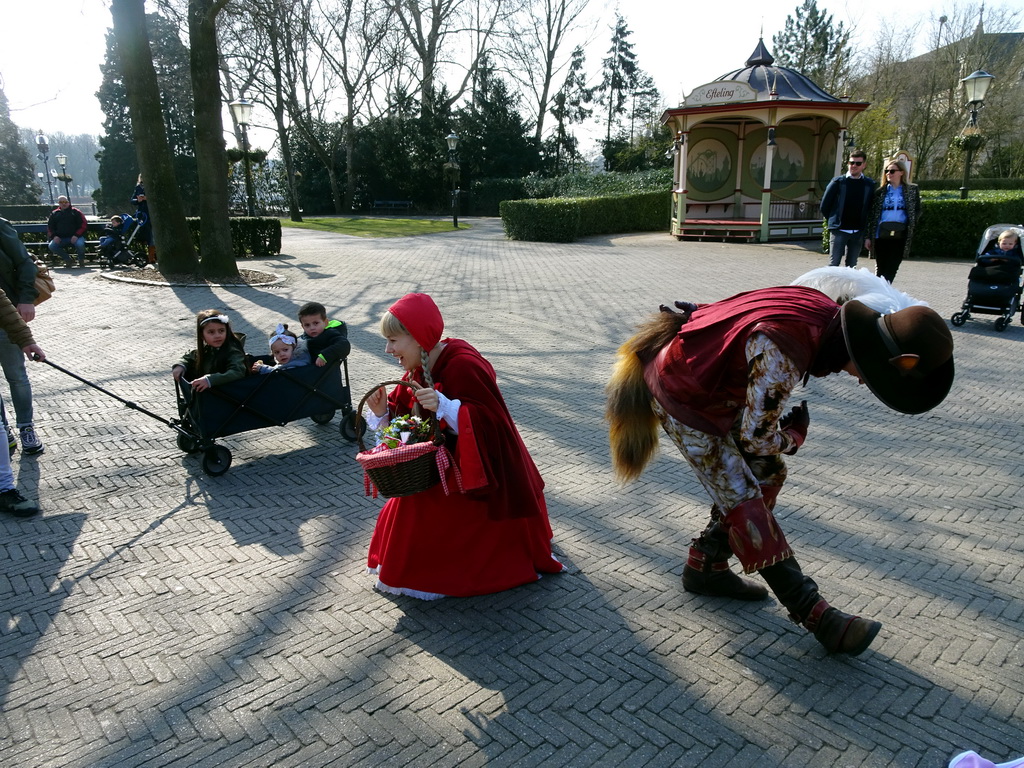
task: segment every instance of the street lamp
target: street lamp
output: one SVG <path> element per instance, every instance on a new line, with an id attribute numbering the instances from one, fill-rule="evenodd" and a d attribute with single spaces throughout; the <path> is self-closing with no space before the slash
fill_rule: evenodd
<path id="1" fill-rule="evenodd" d="M 239 98 L 229 104 L 234 119 L 241 129 L 242 133 L 243 155 L 247 203 L 247 214 L 251 217 L 255 216 L 254 203 L 254 196 L 247 129 L 250 122 L 253 106 L 249 99 Z"/>
<path id="2" fill-rule="evenodd" d="M 71 193 L 70 195 L 69 181 L 66 170 L 67 156 L 61 153 L 56 156 L 56 160 L 61 169 L 61 175 L 63 178 L 66 190 L 66 195 L 70 201 Z"/>
<path id="3" fill-rule="evenodd" d="M 968 184 L 973 154 L 983 144 L 983 137 L 977 126 L 978 112 L 982 108 L 984 99 L 993 80 L 994 76 L 982 70 L 978 70 L 959 81 L 963 84 L 967 100 L 965 107 L 969 110 L 970 116 L 968 124 L 961 133 L 964 148 L 966 153 L 963 184 L 960 189 L 961 199 L 968 199 Z"/>
<path id="4" fill-rule="evenodd" d="M 44 175 L 46 178 L 49 194 L 51 206 L 55 204 L 52 186 L 52 182 L 49 174 L 48 161 L 48 155 L 49 149 L 47 137 L 40 131 L 36 137 L 36 141 L 38 152 L 37 158 L 42 161 L 44 168 Z"/>
<path id="5" fill-rule="evenodd" d="M 460 167 L 458 161 L 457 149 L 459 141 L 459 136 L 453 132 L 446 137 L 448 149 L 448 161 L 445 165 L 445 169 L 451 177 L 451 205 L 453 220 L 453 228 L 458 229 L 458 207 L 460 192 L 458 184 L 460 172 Z"/>

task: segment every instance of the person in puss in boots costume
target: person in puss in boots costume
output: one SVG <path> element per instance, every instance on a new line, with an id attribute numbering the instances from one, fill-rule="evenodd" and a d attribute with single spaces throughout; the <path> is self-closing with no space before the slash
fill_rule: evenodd
<path id="1" fill-rule="evenodd" d="M 809 422 L 806 401 L 786 412 L 787 399 L 806 377 L 845 372 L 858 377 L 887 406 L 903 413 L 920 414 L 938 405 L 949 392 L 954 376 L 952 335 L 938 314 L 865 270 L 827 266 L 799 278 L 794 285 L 755 290 L 702 306 L 677 301 L 681 314 L 664 307 L 624 344 L 607 389 L 612 457 L 616 473 L 625 480 L 636 479 L 655 452 L 660 425 L 692 467 L 714 504 L 709 525 L 692 543 L 682 577 L 685 590 L 695 593 L 748 600 L 766 599 L 768 590 L 731 572 L 727 561 L 735 553 L 746 573 L 759 573 L 797 624 L 803 625 L 831 653 L 861 654 L 877 636 L 882 624 L 835 609 L 822 597 L 815 582 L 802 571 L 772 511 L 787 474 L 783 455 L 796 453 L 806 439 Z"/>

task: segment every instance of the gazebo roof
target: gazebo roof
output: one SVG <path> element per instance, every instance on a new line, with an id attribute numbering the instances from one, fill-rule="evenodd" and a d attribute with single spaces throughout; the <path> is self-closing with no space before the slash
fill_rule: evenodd
<path id="1" fill-rule="evenodd" d="M 841 99 L 826 92 L 806 76 L 794 70 L 784 67 L 774 66 L 774 59 L 765 46 L 763 39 L 759 39 L 757 46 L 746 62 L 745 68 L 732 71 L 721 76 L 714 81 L 738 81 L 749 84 L 757 93 L 759 101 L 771 98 L 787 101 L 841 102 Z"/>

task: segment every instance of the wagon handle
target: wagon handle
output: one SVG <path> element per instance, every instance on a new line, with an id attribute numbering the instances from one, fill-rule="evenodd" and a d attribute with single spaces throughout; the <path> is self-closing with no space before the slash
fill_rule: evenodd
<path id="1" fill-rule="evenodd" d="M 42 362 L 91 387 L 117 400 L 122 403 L 127 407 L 138 411 L 147 415 L 173 428 L 178 429 L 173 422 L 140 406 L 133 402 L 129 401 L 78 375 L 47 359 L 41 359 L 36 355 L 32 358 L 38 362 Z"/>
<path id="2" fill-rule="evenodd" d="M 405 386 L 411 389 L 416 389 L 411 382 L 400 380 L 389 380 L 380 383 L 371 388 L 361 399 L 355 413 L 355 429 L 359 446 L 361 452 L 366 450 L 363 438 L 366 429 L 360 430 L 359 421 L 367 422 L 362 416 L 364 403 L 369 397 L 381 388 L 391 384 Z M 432 441 L 437 447 L 444 444 L 444 436 L 440 429 L 439 423 L 434 412 L 430 412 L 429 418 L 434 433 Z"/>

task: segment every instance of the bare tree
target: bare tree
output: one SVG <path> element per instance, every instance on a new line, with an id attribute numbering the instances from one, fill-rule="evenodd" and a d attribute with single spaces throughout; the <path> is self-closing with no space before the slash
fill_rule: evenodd
<path id="1" fill-rule="evenodd" d="M 233 101 L 236 94 L 245 96 L 267 108 L 273 116 L 284 171 L 282 175 L 287 195 L 290 219 L 297 222 L 302 220 L 289 134 L 291 123 L 288 111 L 289 95 L 295 84 L 287 80 L 287 69 L 284 62 L 286 54 L 294 45 L 293 32 L 295 19 L 302 17 L 303 0 L 251 0 L 244 9 L 227 7 L 223 33 L 221 64 L 226 95 Z M 237 141 L 241 139 L 238 126 L 233 124 Z"/>
<path id="2" fill-rule="evenodd" d="M 510 12 L 512 0 L 389 0 L 416 62 L 417 88 L 420 95 L 421 113 L 425 118 L 434 112 L 445 113 L 459 100 L 469 87 L 482 60 L 491 50 L 493 39 Z M 460 81 L 442 99 L 439 85 L 445 66 L 455 67 L 461 66 L 463 73 Z M 460 66 L 453 58 L 460 45 L 467 51 Z"/>
<path id="3" fill-rule="evenodd" d="M 513 67 L 511 73 L 529 95 L 535 118 L 534 140 L 539 145 L 543 137 L 546 116 L 551 106 L 553 81 L 569 65 L 570 57 L 560 55 L 568 36 L 580 27 L 580 18 L 589 4 L 589 0 L 532 0 L 513 19 L 515 34 L 511 34 L 508 54 Z"/>
<path id="4" fill-rule="evenodd" d="M 119 52 L 139 165 L 146 183 L 154 235 L 158 249 L 160 270 L 165 273 L 191 273 L 196 271 L 197 262 L 179 191 L 163 121 L 160 96 L 146 29 L 144 0 L 112 0 L 113 26 Z"/>
<path id="5" fill-rule="evenodd" d="M 351 210 L 355 191 L 356 176 L 354 158 L 356 121 L 371 101 L 371 95 L 378 81 L 395 60 L 386 52 L 394 47 L 387 44 L 394 17 L 393 9 L 379 4 L 376 0 L 340 0 L 338 5 L 328 13 L 321 7 L 327 26 L 315 36 L 327 62 L 337 78 L 344 96 L 344 114 L 342 122 L 342 140 L 345 151 L 346 184 L 344 202 L 344 210 Z"/>

